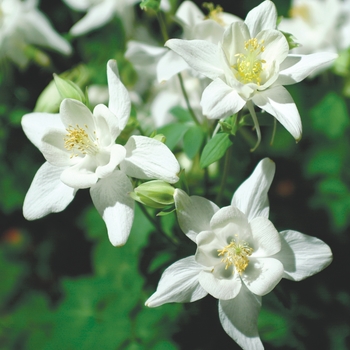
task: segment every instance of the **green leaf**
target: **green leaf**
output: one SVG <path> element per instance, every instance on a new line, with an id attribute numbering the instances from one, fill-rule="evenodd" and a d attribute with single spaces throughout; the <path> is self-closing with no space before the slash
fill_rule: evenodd
<path id="1" fill-rule="evenodd" d="M 226 151 L 232 144 L 232 142 L 229 135 L 225 133 L 218 133 L 208 142 L 204 148 L 201 156 L 200 163 L 201 168 L 204 168 L 215 162 L 223 157 Z"/>
<path id="2" fill-rule="evenodd" d="M 199 151 L 204 140 L 204 134 L 201 127 L 196 125 L 191 127 L 190 127 L 185 134 L 183 139 L 184 143 L 184 151 L 189 158 L 192 160 Z"/>
<path id="3" fill-rule="evenodd" d="M 165 144 L 169 147 L 170 150 L 173 150 L 178 143 L 183 137 L 186 132 L 190 127 L 190 125 L 181 123 L 173 123 L 165 126 L 159 129 L 158 132 L 159 133 L 163 134 L 166 138 Z"/>
<path id="4" fill-rule="evenodd" d="M 176 107 L 172 107 L 169 112 L 179 121 L 182 122 L 191 122 L 192 120 L 191 115 L 188 110 L 184 108 L 179 106 L 174 106 Z"/>

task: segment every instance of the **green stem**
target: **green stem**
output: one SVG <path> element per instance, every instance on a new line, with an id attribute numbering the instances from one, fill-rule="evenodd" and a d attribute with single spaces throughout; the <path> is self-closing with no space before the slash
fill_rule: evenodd
<path id="1" fill-rule="evenodd" d="M 226 152 L 225 157 L 223 173 L 220 186 L 220 189 L 215 201 L 216 204 L 220 206 L 222 199 L 222 198 L 228 175 L 229 167 L 232 154 L 232 146 L 230 146 Z"/>
<path id="2" fill-rule="evenodd" d="M 164 20 L 163 15 L 161 11 L 158 11 L 157 14 L 157 16 L 161 31 L 164 41 L 165 43 L 169 38 L 167 31 L 167 28 Z"/>
<path id="3" fill-rule="evenodd" d="M 274 140 L 276 131 L 277 123 L 276 119 L 274 118 L 273 117 L 274 121 L 273 130 L 271 139 L 270 144 L 272 147 Z"/>

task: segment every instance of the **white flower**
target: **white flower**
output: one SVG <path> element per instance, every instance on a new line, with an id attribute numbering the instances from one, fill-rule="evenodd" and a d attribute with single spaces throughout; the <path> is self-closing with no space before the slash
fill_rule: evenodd
<path id="1" fill-rule="evenodd" d="M 219 300 L 219 317 L 225 331 L 244 349 L 263 349 L 258 333 L 257 322 L 262 296 L 270 292 L 282 278 L 298 281 L 317 273 L 330 264 L 332 257 L 331 249 L 320 240 L 295 231 L 289 230 L 278 233 L 272 223 L 268 220 L 269 208 L 267 193 L 275 173 L 275 164 L 266 157 L 257 166 L 253 173 L 235 192 L 230 206 L 219 209 L 214 203 L 201 197 L 193 196 L 189 197 L 180 189 L 175 190 L 174 198 L 180 227 L 189 238 L 197 244 L 196 254 L 178 261 L 164 271 L 156 292 L 147 300 L 146 305 L 154 307 L 170 302 L 191 302 L 202 298 L 209 293 Z"/>
<path id="2" fill-rule="evenodd" d="M 167 147 L 157 140 L 142 136 L 131 136 L 125 146 L 115 144 L 115 140 L 124 128 L 128 120 L 130 111 L 130 102 L 127 90 L 119 79 L 116 61 L 110 60 L 107 65 L 107 71 L 109 94 L 109 108 L 101 104 L 94 108 L 93 113 L 83 104 L 77 100 L 65 99 L 61 104 L 59 114 L 39 113 L 26 114 L 22 119 L 22 127 L 27 136 L 44 155 L 46 162 L 38 171 L 26 196 L 23 208 L 24 216 L 30 220 L 37 219 L 52 212 L 59 212 L 66 208 L 73 198 L 78 189 L 90 188 L 90 193 L 95 206 L 105 221 L 107 226 L 109 238 L 113 245 L 121 245 L 125 243 L 129 235 L 133 219 L 134 202 L 128 194 L 133 188 L 128 176 L 140 179 L 159 179 L 172 183 L 178 180 L 179 165 L 175 157 Z"/>
<path id="3" fill-rule="evenodd" d="M 187 40 L 173 39 L 166 42 L 167 46 L 178 54 L 195 70 L 213 80 L 211 84 L 204 90 L 201 102 L 203 113 L 210 119 L 220 119 L 236 113 L 246 105 L 249 109 L 254 121 L 258 136 L 258 144 L 260 140 L 259 126 L 255 115 L 253 103 L 275 117 L 292 135 L 296 140 L 300 139 L 302 130 L 300 117 L 295 104 L 291 96 L 283 86 L 299 82 L 309 75 L 313 70 L 333 60 L 337 55 L 326 53 L 319 53 L 311 55 L 288 55 L 289 47 L 287 41 L 282 33 L 276 29 L 277 13 L 274 5 L 270 0 L 265 0 L 260 5 L 249 12 L 244 23 L 234 22 L 225 30 L 221 42 L 217 45 L 201 40 Z"/>
<path id="4" fill-rule="evenodd" d="M 7 57 L 23 68 L 28 62 L 28 58 L 25 52 L 27 46 L 32 44 L 50 48 L 67 55 L 71 53 L 71 47 L 69 43 L 55 32 L 51 25 L 45 16 L 36 8 L 37 4 L 37 0 L 27 0 L 23 1 L 17 0 L 0 0 L 0 57 Z"/>

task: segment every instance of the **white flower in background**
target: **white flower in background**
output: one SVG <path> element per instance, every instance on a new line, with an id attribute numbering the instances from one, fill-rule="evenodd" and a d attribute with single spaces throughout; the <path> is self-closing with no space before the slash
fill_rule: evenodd
<path id="1" fill-rule="evenodd" d="M 112 20 L 115 16 L 119 16 L 123 22 L 126 32 L 129 33 L 132 31 L 134 23 L 134 16 L 133 7 L 135 4 L 140 2 L 140 0 L 63 0 L 67 5 L 76 11 L 87 12 L 87 14 L 71 28 L 70 33 L 75 36 L 83 35 L 93 30 L 100 28 Z M 161 7 L 164 11 L 168 11 L 170 8 L 169 2 L 163 0 L 161 3 Z"/>
<path id="2" fill-rule="evenodd" d="M 25 133 L 32 142 L 44 155 L 46 162 L 38 171 L 25 198 L 23 209 L 24 215 L 29 220 L 38 219 L 52 212 L 59 212 L 65 209 L 72 200 L 78 189 L 89 188 L 93 203 L 105 221 L 110 241 L 114 245 L 123 245 L 129 236 L 134 214 L 134 202 L 128 194 L 134 189 L 128 176 L 140 179 L 158 179 L 173 183 L 178 181 L 179 164 L 169 149 L 162 143 L 154 139 L 142 136 L 131 136 L 125 146 L 114 143 L 116 139 L 124 128 L 128 120 L 130 111 L 130 100 L 126 89 L 119 79 L 116 61 L 110 60 L 107 65 L 107 71 L 109 94 L 109 107 L 100 104 L 95 107 L 92 113 L 86 106 L 77 100 L 65 99 L 61 104 L 59 114 L 39 113 L 26 114 L 22 119 L 22 126 Z"/>
<path id="3" fill-rule="evenodd" d="M 301 139 L 302 129 L 299 113 L 291 96 L 283 86 L 293 84 L 301 81 L 317 68 L 330 62 L 336 58 L 336 54 L 324 53 L 319 53 L 311 55 L 288 55 L 289 47 L 287 41 L 282 33 L 276 29 L 277 13 L 275 6 L 272 1 L 266 0 L 249 12 L 244 23 L 234 22 L 225 30 L 221 42 L 217 45 L 201 40 L 188 40 L 172 39 L 166 42 L 167 46 L 182 57 L 194 70 L 213 80 L 211 84 L 204 90 L 201 102 L 203 113 L 210 119 L 220 119 L 236 113 L 247 105 L 254 121 L 258 137 L 258 144 L 260 140 L 260 131 L 258 122 L 255 115 L 253 104 L 257 106 L 274 116 L 292 135 L 297 140 Z"/>
<path id="4" fill-rule="evenodd" d="M 296 38 L 296 42 L 302 45 L 292 50 L 295 53 L 307 54 L 324 51 L 333 52 L 337 52 L 339 47 L 338 29 L 341 12 L 342 1 L 338 0 L 293 0 L 289 12 L 290 18 L 283 18 L 279 25 L 279 29 L 285 32 L 290 33 Z"/>
<path id="5" fill-rule="evenodd" d="M 204 198 L 196 196 L 189 197 L 183 190 L 176 189 L 174 195 L 179 224 L 184 233 L 198 245 L 195 255 L 179 260 L 164 271 L 156 291 L 146 302 L 147 306 L 154 307 L 170 302 L 193 302 L 209 294 L 219 300 L 219 317 L 224 330 L 244 349 L 264 349 L 258 334 L 257 322 L 262 296 L 270 292 L 282 278 L 299 281 L 320 271 L 332 262 L 332 254 L 328 245 L 316 238 L 308 236 L 296 231 L 288 230 L 279 233 L 268 219 L 269 207 L 267 194 L 275 172 L 275 165 L 270 159 L 266 158 L 259 163 L 250 177 L 234 193 L 231 205 L 220 209 L 212 202 Z"/>
<path id="6" fill-rule="evenodd" d="M 0 58 L 5 57 L 10 59 L 23 68 L 27 64 L 29 59 L 25 51 L 29 45 L 36 45 L 46 47 L 67 55 L 71 53 L 71 47 L 69 43 L 55 32 L 47 18 L 37 9 L 37 0 L 31 0 L 21 1 L 19 0 L 0 0 Z"/>

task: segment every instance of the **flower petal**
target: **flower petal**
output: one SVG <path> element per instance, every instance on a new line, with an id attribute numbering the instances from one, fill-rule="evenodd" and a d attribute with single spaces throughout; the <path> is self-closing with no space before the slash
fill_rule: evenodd
<path id="1" fill-rule="evenodd" d="M 109 153 L 105 154 L 109 157 L 109 160 L 107 164 L 99 166 L 96 169 L 96 175 L 100 178 L 104 178 L 110 175 L 116 168 L 124 159 L 126 154 L 126 150 L 125 149 L 122 145 L 116 144 L 110 148 Z"/>
<path id="2" fill-rule="evenodd" d="M 226 84 L 220 79 L 216 79 L 212 82 L 211 82 L 203 92 L 201 100 L 201 105 L 203 109 L 203 114 L 210 119 L 220 119 L 231 115 L 236 113 L 243 108 L 246 102 L 236 91 Z"/>
<path id="3" fill-rule="evenodd" d="M 134 215 L 134 201 L 129 195 L 133 188 L 131 183 L 127 176 L 121 171 L 115 171 L 113 174 L 106 178 L 99 180 L 95 185 L 91 187 L 90 192 L 93 203 L 105 222 L 107 227 L 108 234 L 110 242 L 115 246 L 121 246 L 125 244 L 129 236 L 133 221 Z"/>
<path id="4" fill-rule="evenodd" d="M 277 21 L 277 11 L 275 6 L 272 1 L 262 1 L 260 5 L 254 8 L 248 13 L 244 22 L 245 22 L 249 29 L 252 38 L 256 37 L 258 33 L 264 30 L 269 29 L 276 29 Z"/>
<path id="5" fill-rule="evenodd" d="M 217 265 L 221 262 L 222 258 L 218 254 L 218 249 L 222 248 L 227 245 L 221 241 L 216 235 L 213 231 L 202 231 L 196 236 L 197 250 L 195 256 L 196 261 L 202 265 L 207 267 L 211 267 Z"/>
<path id="6" fill-rule="evenodd" d="M 326 52 L 316 53 L 308 55 L 288 55 L 285 61 L 281 64 L 280 69 L 280 73 L 279 77 L 276 82 L 276 84 L 285 85 L 289 85 L 294 84 L 301 81 L 311 74 L 312 72 L 321 68 L 328 65 L 338 57 L 338 55 L 334 53 Z"/>
<path id="7" fill-rule="evenodd" d="M 43 135 L 47 133 L 52 129 L 62 129 L 62 131 L 66 131 L 65 130 L 64 126 L 61 120 L 59 114 L 43 113 L 30 113 L 23 116 L 21 122 L 22 127 L 24 132 L 30 141 L 39 149 L 41 149 L 41 143 Z"/>
<path id="8" fill-rule="evenodd" d="M 242 285 L 242 282 L 240 278 L 238 273 L 232 273 L 232 269 L 224 271 L 225 266 L 224 264 L 220 264 L 212 270 L 202 270 L 199 275 L 198 279 L 200 284 L 209 294 L 218 299 L 224 300 L 228 300 L 236 297 L 240 290 Z M 216 271 L 215 268 L 219 269 L 221 271 Z M 226 275 L 223 274 L 227 271 Z"/>
<path id="9" fill-rule="evenodd" d="M 249 264 L 245 271 L 241 275 L 242 279 L 249 290 L 255 294 L 262 296 L 272 291 L 277 284 L 282 279 L 284 271 L 283 265 L 278 259 L 272 258 L 250 258 Z"/>
<path id="10" fill-rule="evenodd" d="M 255 104 L 259 107 L 275 117 L 287 130 L 296 140 L 298 142 L 301 138 L 302 132 L 302 128 L 300 116 L 296 106 L 291 96 L 287 90 L 282 86 L 278 85 L 270 88 L 264 91 L 258 92 L 256 94 L 252 99 Z"/>
<path id="11" fill-rule="evenodd" d="M 50 213 L 59 212 L 65 209 L 75 196 L 76 189 L 67 186 L 60 181 L 60 176 L 63 169 L 52 165 L 46 162 L 38 170 L 26 195 L 23 206 L 23 215 L 28 220 L 33 220 L 38 219 Z"/>
<path id="12" fill-rule="evenodd" d="M 64 99 L 60 106 L 60 114 L 63 125 L 64 124 L 65 128 L 74 127 L 74 128 L 78 126 L 81 127 L 87 126 L 87 129 L 93 132 L 96 127 L 95 122 L 93 116 L 91 112 L 86 105 L 77 100 L 71 99 Z"/>
<path id="13" fill-rule="evenodd" d="M 250 177 L 241 184 L 234 194 L 231 203 L 231 205 L 240 209 L 248 218 L 249 223 L 254 218 L 260 216 L 268 218 L 269 214 L 269 205 L 267 193 L 272 182 L 275 172 L 275 164 L 270 158 L 265 158 L 259 162 Z"/>
<path id="14" fill-rule="evenodd" d="M 158 179 L 166 181 L 170 183 L 174 183 L 178 181 L 177 173 L 181 170 L 178 162 L 173 154 L 166 145 L 154 139 L 142 136 L 131 136 L 125 146 L 126 152 L 126 156 L 124 160 L 120 165 L 121 170 L 123 171 L 128 175 L 140 179 Z"/>
<path id="15" fill-rule="evenodd" d="M 96 136 L 98 139 L 99 146 L 107 147 L 114 143 L 116 138 L 120 135 L 119 123 L 119 119 L 109 108 L 102 104 L 98 104 L 93 111 L 93 115 L 95 119 L 96 127 Z"/>
<path id="16" fill-rule="evenodd" d="M 161 83 L 170 79 L 170 78 L 186 69 L 190 68 L 186 61 L 183 58 L 173 51 L 169 50 L 159 61 L 157 67 L 157 79 L 159 83 Z"/>
<path id="17" fill-rule="evenodd" d="M 223 74 L 219 57 L 218 52 L 218 46 L 209 42 L 202 40 L 191 40 L 171 39 L 166 42 L 165 45 L 182 57 L 189 65 L 192 68 L 202 74 L 211 79 L 215 79 Z"/>
<path id="18" fill-rule="evenodd" d="M 259 336 L 258 329 L 258 318 L 261 305 L 261 297 L 257 296 L 252 293 L 243 285 L 239 293 L 234 299 L 228 300 L 219 300 L 219 316 L 222 326 L 226 332 L 242 349 L 249 350 L 263 350 L 264 348 Z"/>
<path id="19" fill-rule="evenodd" d="M 130 115 L 131 104 L 129 94 L 123 83 L 120 81 L 119 74 L 116 60 L 109 60 L 107 64 L 107 75 L 109 94 L 109 102 L 108 107 L 117 117 L 119 121 L 119 129 L 122 130 L 124 129 L 126 125 Z"/>
<path id="20" fill-rule="evenodd" d="M 166 269 L 162 275 L 155 293 L 146 301 L 145 305 L 151 307 L 156 307 L 165 303 L 176 302 L 192 302 L 200 299 L 207 295 L 207 293 L 200 285 L 198 281 L 198 275 L 202 268 L 203 267 L 194 260 L 194 256 L 190 256 L 176 262 Z"/>
<path id="21" fill-rule="evenodd" d="M 322 241 L 315 237 L 308 236 L 297 231 L 288 230 L 280 232 L 282 243 L 282 247 L 279 253 L 273 256 L 275 258 L 281 261 L 284 267 L 284 273 L 283 277 L 295 281 L 300 281 L 319 272 L 325 268 L 331 263 L 333 258 L 330 247 Z"/>
<path id="22" fill-rule="evenodd" d="M 180 189 L 176 189 L 174 193 L 174 198 L 178 221 L 180 226 L 182 230 L 191 240 L 196 241 L 196 237 L 200 232 L 205 231 L 210 229 L 210 221 L 215 212 L 219 210 L 218 206 L 212 202 L 202 197 L 197 196 L 193 196 L 189 197 L 185 192 Z"/>
<path id="23" fill-rule="evenodd" d="M 252 233 L 255 245 L 255 249 L 253 253 L 252 257 L 265 257 L 270 256 L 277 253 L 281 250 L 281 241 L 280 236 L 278 232 L 274 226 L 271 221 L 263 217 L 255 217 L 250 223 Z"/>

